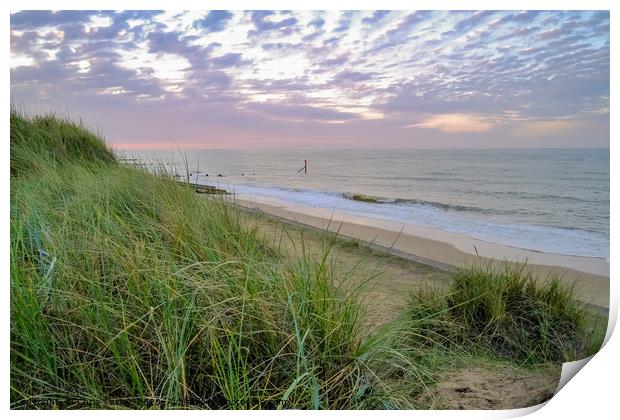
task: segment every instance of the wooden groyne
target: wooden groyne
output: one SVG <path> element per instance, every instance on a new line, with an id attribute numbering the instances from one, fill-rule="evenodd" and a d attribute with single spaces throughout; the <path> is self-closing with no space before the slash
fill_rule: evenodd
<path id="1" fill-rule="evenodd" d="M 181 185 L 188 186 L 192 189 L 197 193 L 206 194 L 230 194 L 226 190 L 222 189 L 212 186 L 186 182 L 180 181 L 176 182 Z"/>
<path id="2" fill-rule="evenodd" d="M 189 182 L 189 177 L 195 174 L 197 179 L 198 175 L 201 171 L 195 171 L 186 176 L 177 174 L 172 175 L 178 179 L 175 182 L 179 185 L 187 186 L 192 189 L 197 193 L 204 194 L 229 194 L 229 192 L 223 189 L 212 186 Z M 132 158 L 122 157 L 117 159 L 122 163 L 131 166 L 150 166 L 153 164 L 141 162 L 141 160 L 137 158 Z M 223 177 L 223 174 L 218 174 L 217 177 Z M 182 179 L 187 179 L 187 181 L 181 180 Z M 170 165 L 170 163 L 166 163 L 166 165 Z M 209 176 L 208 173 L 204 175 Z"/>

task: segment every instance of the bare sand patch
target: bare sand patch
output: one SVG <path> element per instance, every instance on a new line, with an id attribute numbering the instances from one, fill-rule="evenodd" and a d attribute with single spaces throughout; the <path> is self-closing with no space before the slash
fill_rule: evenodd
<path id="1" fill-rule="evenodd" d="M 524 372 L 508 367 L 494 368 L 483 366 L 475 366 L 441 374 L 435 387 L 425 393 L 421 400 L 427 403 L 431 408 L 440 409 L 509 409 L 529 407 L 540 404 L 550 399 L 554 394 L 559 382 L 560 370 L 554 371 L 547 368 L 537 372 L 530 371 Z"/>

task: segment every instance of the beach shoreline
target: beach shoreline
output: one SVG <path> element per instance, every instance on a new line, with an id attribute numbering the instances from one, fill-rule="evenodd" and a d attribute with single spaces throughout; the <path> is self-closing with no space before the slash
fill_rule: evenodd
<path id="1" fill-rule="evenodd" d="M 543 278 L 555 273 L 559 275 L 562 281 L 574 283 L 577 295 L 585 302 L 601 308 L 609 308 L 609 262 L 601 258 L 583 257 L 546 253 L 528 250 L 487 242 L 459 234 L 431 228 L 358 216 L 336 210 L 298 205 L 275 199 L 246 195 L 236 194 L 234 200 L 236 204 L 247 210 L 261 212 L 273 217 L 311 228 L 338 232 L 341 236 L 366 242 L 372 247 L 401 257 L 432 266 L 446 269 L 450 267 L 477 262 L 497 264 L 505 261 L 527 263 L 533 272 Z"/>

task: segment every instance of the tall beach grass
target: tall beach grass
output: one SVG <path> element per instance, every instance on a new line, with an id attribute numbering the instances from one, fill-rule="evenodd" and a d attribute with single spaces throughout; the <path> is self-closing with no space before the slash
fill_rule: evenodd
<path id="1" fill-rule="evenodd" d="M 315 408 L 350 408 L 396 404 L 383 391 L 372 366 L 401 365 L 404 372 L 412 367 L 393 358 L 384 341 L 363 336 L 356 292 L 343 289 L 329 261 L 330 238 L 321 258 L 311 258 L 302 252 L 297 258 L 283 259 L 242 222 L 239 212 L 219 199 L 199 196 L 162 173 L 157 176 L 119 164 L 101 139 L 81 126 L 49 116 L 30 118 L 12 111 L 11 115 L 11 407 L 70 408 L 86 407 Z"/>
<path id="2" fill-rule="evenodd" d="M 419 345 L 439 344 L 447 348 L 475 346 L 496 355 L 517 361 L 521 364 L 530 364 L 571 361 L 586 357 L 599 350 L 605 334 L 606 319 L 592 312 L 575 298 L 574 285 L 564 283 L 556 274 L 542 279 L 533 274 L 526 264 L 506 262 L 500 265 L 476 264 L 453 269 L 452 282 L 448 290 L 423 289 L 413 295 L 406 316 L 416 334 L 414 341 Z"/>

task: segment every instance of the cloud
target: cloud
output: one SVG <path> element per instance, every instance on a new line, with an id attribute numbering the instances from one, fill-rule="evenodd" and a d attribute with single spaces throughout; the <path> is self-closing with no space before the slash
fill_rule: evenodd
<path id="1" fill-rule="evenodd" d="M 408 138 L 417 130 L 428 138 L 457 136 L 461 133 L 484 137 L 512 127 L 521 135 L 549 132 L 568 139 L 573 133 L 558 121 L 587 120 L 594 131 L 608 137 L 610 62 L 609 12 L 577 11 L 556 12 L 468 11 L 376 11 L 372 12 L 222 11 L 197 12 L 121 11 L 24 11 L 11 14 L 11 99 L 53 109 L 66 103 L 82 104 L 76 109 L 117 107 L 129 115 L 146 102 L 169 110 L 172 104 L 179 109 L 219 109 L 219 121 L 235 121 L 242 109 L 249 128 L 264 119 L 301 128 L 303 117 L 309 122 L 302 127 L 317 131 L 322 124 L 355 130 L 372 116 L 377 134 L 386 130 L 394 137 Z M 520 120 L 496 116 L 515 111 Z M 188 116 L 195 126 L 202 124 L 201 118 Z"/>
<path id="2" fill-rule="evenodd" d="M 284 52 L 300 48 L 303 45 L 300 43 L 281 42 L 277 43 L 263 43 L 261 46 L 262 49 L 266 51 L 279 51 Z"/>
<path id="3" fill-rule="evenodd" d="M 323 60 L 319 63 L 320 65 L 321 66 L 326 68 L 326 70 L 332 69 L 336 66 L 340 66 L 345 64 L 349 61 L 350 57 L 350 53 L 345 53 L 332 58 L 328 58 Z"/>
<path id="4" fill-rule="evenodd" d="M 286 18 L 279 21 L 273 20 L 270 18 L 276 15 L 271 11 L 255 11 L 251 13 L 251 20 L 254 25 L 255 29 L 248 31 L 248 36 L 255 36 L 274 31 L 278 31 L 284 34 L 293 32 L 289 29 L 294 27 L 299 21 L 294 17 Z"/>
<path id="5" fill-rule="evenodd" d="M 431 17 L 433 12 L 429 11 L 417 11 L 407 15 L 400 21 L 396 27 L 387 31 L 375 44 L 373 51 L 376 51 L 392 47 L 404 42 L 410 37 L 412 37 L 413 30 L 420 24 L 426 21 Z"/>
<path id="6" fill-rule="evenodd" d="M 210 62 L 218 68 L 235 67 L 239 66 L 245 63 L 242 57 L 242 53 L 228 53 L 221 56 L 212 58 Z"/>
<path id="7" fill-rule="evenodd" d="M 202 19 L 197 20 L 193 23 L 194 27 L 202 29 L 208 32 L 220 32 L 224 30 L 229 22 L 233 16 L 233 13 L 223 10 L 212 10 Z"/>
<path id="8" fill-rule="evenodd" d="M 30 10 L 26 11 L 20 11 L 10 15 L 10 23 L 11 29 L 17 30 L 27 28 L 42 28 L 52 26 L 68 24 L 85 23 L 90 21 L 92 17 L 100 14 L 95 11 L 73 11 L 69 10 L 57 11 Z"/>
<path id="9" fill-rule="evenodd" d="M 495 15 L 496 11 L 480 11 L 472 14 L 470 13 L 466 13 L 467 17 L 457 22 L 451 30 L 443 32 L 441 36 L 453 36 L 462 35 L 484 22 L 487 19 Z"/>
<path id="10" fill-rule="evenodd" d="M 494 126 L 487 118 L 475 115 L 461 114 L 444 114 L 442 115 L 435 115 L 425 118 L 422 122 L 409 125 L 406 127 L 413 128 L 435 129 L 446 133 L 487 132 Z"/>
<path id="11" fill-rule="evenodd" d="M 199 47 L 189 45 L 190 42 L 199 39 L 195 36 L 186 36 L 180 32 L 168 32 L 158 31 L 156 32 L 150 32 L 147 37 L 148 42 L 149 52 L 154 53 L 173 53 L 183 55 L 191 58 L 204 50 Z"/>
<path id="12" fill-rule="evenodd" d="M 341 12 L 341 16 L 337 23 L 336 27 L 332 30 L 335 32 L 343 32 L 347 31 L 350 27 L 351 26 L 351 22 L 354 12 L 352 11 L 343 11 L 345 12 Z"/>
<path id="13" fill-rule="evenodd" d="M 316 29 L 320 29 L 324 26 L 326 22 L 325 19 L 321 18 L 322 17 L 317 17 L 308 23 L 308 26 L 311 26 L 315 28 Z"/>
<path id="14" fill-rule="evenodd" d="M 563 32 L 559 29 L 552 29 L 545 31 L 538 34 L 538 37 L 542 40 L 547 40 L 555 38 L 560 34 Z"/>
<path id="15" fill-rule="evenodd" d="M 360 82 L 370 80 L 378 74 L 376 73 L 367 72 L 347 71 L 342 71 L 335 75 L 333 79 L 334 83 L 347 83 Z"/>
<path id="16" fill-rule="evenodd" d="M 583 124 L 579 121 L 558 119 L 556 120 L 549 120 L 527 121 L 521 123 L 518 127 L 513 130 L 511 134 L 518 137 L 541 137 L 565 133 L 578 128 Z"/>
<path id="17" fill-rule="evenodd" d="M 378 10 L 374 12 L 372 16 L 363 18 L 362 20 L 362 24 L 367 25 L 372 25 L 377 23 L 382 20 L 390 14 L 390 10 Z"/>
<path id="18" fill-rule="evenodd" d="M 159 81 L 149 78 L 143 78 L 137 71 L 120 67 L 112 57 L 101 56 L 90 61 L 90 67 L 87 75 L 80 74 L 76 65 L 57 61 L 48 61 L 37 66 L 25 67 L 18 67 L 11 70 L 11 79 L 14 86 L 37 84 L 40 89 L 44 89 L 48 95 L 53 94 L 60 94 L 64 97 L 96 94 L 114 91 L 123 91 L 130 98 L 135 98 L 139 95 L 145 95 L 149 97 L 159 97 L 165 93 Z"/>
<path id="19" fill-rule="evenodd" d="M 301 104 L 290 104 L 284 103 L 280 104 L 268 103 L 249 103 L 244 107 L 249 110 L 260 112 L 273 118 L 286 120 L 294 122 L 316 121 L 332 123 L 338 122 L 342 122 L 356 118 L 356 114 L 325 108 Z"/>
<path id="20" fill-rule="evenodd" d="M 517 23 L 521 25 L 527 23 L 534 21 L 537 17 L 541 16 L 544 12 L 531 10 L 529 11 L 524 11 L 516 13 L 512 13 L 504 16 L 491 24 L 492 27 L 496 27 L 505 25 L 509 23 Z"/>

